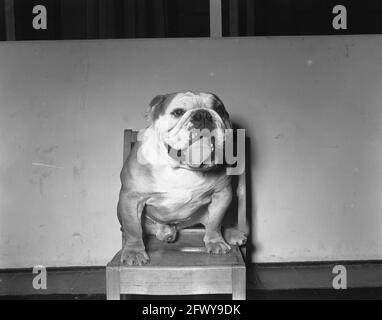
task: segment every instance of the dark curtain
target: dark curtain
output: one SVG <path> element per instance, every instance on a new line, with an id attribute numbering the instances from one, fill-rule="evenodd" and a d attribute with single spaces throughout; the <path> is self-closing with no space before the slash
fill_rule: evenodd
<path id="1" fill-rule="evenodd" d="M 340 1 L 336 0 L 222 0 L 222 26 L 223 36 L 270 36 L 293 35 L 321 35 L 344 34 L 382 34 L 382 0 L 344 0 Z M 344 5 L 347 9 L 348 30 L 334 30 L 332 26 L 332 21 L 334 16 L 332 12 L 333 7 L 339 4 Z"/>
<path id="2" fill-rule="evenodd" d="M 5 41 L 6 35 L 4 1 L 10 1 L 14 4 L 15 36 L 16 40 L 100 39 L 109 38 L 146 38 L 169 37 L 209 37 L 209 0 L 203 0 L 79 0 L 0 0 L 0 39 Z M 43 5 L 47 8 L 48 16 L 48 30 L 33 30 L 32 25 L 32 8 L 38 4 Z"/>

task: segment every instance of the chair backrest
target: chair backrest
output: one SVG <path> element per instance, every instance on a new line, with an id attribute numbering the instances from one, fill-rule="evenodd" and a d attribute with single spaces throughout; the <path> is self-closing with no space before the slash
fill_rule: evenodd
<path id="1" fill-rule="evenodd" d="M 244 232 L 248 233 L 248 228 L 246 216 L 246 169 L 238 178 L 238 181 L 236 193 L 238 202 L 238 212 L 237 225 L 239 229 Z M 130 129 L 124 129 L 124 137 L 123 160 L 123 165 L 126 160 L 132 148 L 137 141 L 138 132 Z"/>

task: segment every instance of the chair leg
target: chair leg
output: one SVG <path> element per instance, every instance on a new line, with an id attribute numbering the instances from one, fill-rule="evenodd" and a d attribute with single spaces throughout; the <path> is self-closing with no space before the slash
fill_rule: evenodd
<path id="1" fill-rule="evenodd" d="M 107 300 L 120 300 L 120 279 L 119 270 L 115 268 L 108 268 L 107 266 L 106 271 L 106 296 Z"/>
<path id="2" fill-rule="evenodd" d="M 246 269 L 243 265 L 239 267 L 233 267 L 232 272 L 232 299 L 235 300 L 245 300 L 246 298 Z"/>

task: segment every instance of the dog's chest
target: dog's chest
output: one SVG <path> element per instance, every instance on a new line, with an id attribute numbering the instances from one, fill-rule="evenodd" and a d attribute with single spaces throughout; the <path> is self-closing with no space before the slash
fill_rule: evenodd
<path id="1" fill-rule="evenodd" d="M 211 198 L 212 192 L 207 191 L 195 190 L 172 190 L 161 192 L 152 196 L 147 202 L 147 204 L 152 206 L 159 210 L 164 211 L 168 211 L 172 212 L 175 210 L 185 210 L 192 211 L 210 202 Z"/>
<path id="2" fill-rule="evenodd" d="M 206 177 L 187 170 L 178 171 L 175 175 L 173 170 L 164 170 L 164 171 L 155 176 L 154 183 L 153 194 L 147 202 L 147 204 L 153 207 L 158 213 L 160 212 L 164 214 L 177 212 L 178 216 L 176 218 L 182 219 L 187 217 L 187 215 L 202 206 L 209 203 L 215 187 L 216 185 L 213 179 L 206 179 Z"/>
<path id="3" fill-rule="evenodd" d="M 183 169 L 179 169 L 175 170 L 168 167 L 166 167 L 161 170 L 157 171 L 153 176 L 153 180 L 155 187 L 155 191 L 176 193 L 177 191 L 186 190 L 196 190 L 210 188 L 214 183 L 211 178 L 198 172 Z"/>

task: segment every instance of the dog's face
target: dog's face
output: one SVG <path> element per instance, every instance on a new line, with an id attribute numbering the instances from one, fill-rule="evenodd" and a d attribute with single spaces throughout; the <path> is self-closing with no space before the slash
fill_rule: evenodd
<path id="1" fill-rule="evenodd" d="M 223 103 L 217 96 L 211 93 L 199 93 L 188 92 L 184 93 L 175 93 L 156 96 L 151 102 L 148 117 L 152 127 L 159 135 L 161 142 L 167 150 L 168 154 L 182 166 L 186 167 L 193 170 L 207 170 L 222 162 L 225 129 L 230 129 L 231 125 L 228 112 L 227 112 Z"/>

